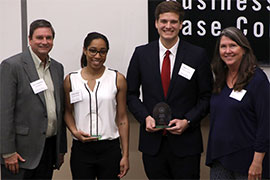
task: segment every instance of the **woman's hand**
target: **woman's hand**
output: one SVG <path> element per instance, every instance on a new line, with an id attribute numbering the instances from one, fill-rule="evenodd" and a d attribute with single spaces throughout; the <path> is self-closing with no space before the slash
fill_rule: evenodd
<path id="1" fill-rule="evenodd" d="M 93 137 L 89 134 L 79 130 L 78 132 L 77 130 L 72 133 L 79 141 L 80 141 L 84 143 L 87 142 L 95 141 L 98 140 L 98 137 Z"/>
<path id="2" fill-rule="evenodd" d="M 120 173 L 118 175 L 119 179 L 120 178 L 124 177 L 127 173 L 129 169 L 129 161 L 127 157 L 122 157 L 121 161 L 120 162 Z"/>
<path id="3" fill-rule="evenodd" d="M 266 153 L 262 153 L 256 152 L 254 154 L 253 160 L 250 166 L 248 173 L 248 180 L 261 180 L 262 178 L 262 164 L 265 154 Z"/>

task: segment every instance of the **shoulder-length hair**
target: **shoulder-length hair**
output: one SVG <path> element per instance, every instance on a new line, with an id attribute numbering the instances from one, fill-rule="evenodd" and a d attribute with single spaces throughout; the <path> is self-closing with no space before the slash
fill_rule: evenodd
<path id="1" fill-rule="evenodd" d="M 219 50 L 220 46 L 220 41 L 223 36 L 225 36 L 229 38 L 233 41 L 237 43 L 240 47 L 244 49 L 245 52 L 243 56 L 238 70 L 238 74 L 236 82 L 232 88 L 236 91 L 240 91 L 247 85 L 254 73 L 254 71 L 257 65 L 257 61 L 252 49 L 248 40 L 240 30 L 234 27 L 228 27 L 223 30 L 220 35 L 216 43 L 215 49 L 212 61 L 212 68 L 214 75 L 214 84 L 213 93 L 220 93 L 220 92 L 224 87 L 225 86 L 227 77 L 228 69 L 226 65 L 223 61 L 220 56 Z"/>

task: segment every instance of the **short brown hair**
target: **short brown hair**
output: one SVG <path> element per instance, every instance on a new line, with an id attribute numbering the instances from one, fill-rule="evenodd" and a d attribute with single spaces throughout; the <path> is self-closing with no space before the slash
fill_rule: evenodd
<path id="1" fill-rule="evenodd" d="M 54 29 L 49 21 L 48 21 L 44 19 L 39 19 L 34 21 L 30 24 L 29 37 L 31 40 L 34 32 L 37 28 L 46 27 L 50 28 L 52 32 L 53 38 L 55 37 L 55 33 Z"/>
<path id="2" fill-rule="evenodd" d="M 176 1 L 164 1 L 160 3 L 159 3 L 155 10 L 155 20 L 159 20 L 159 15 L 164 13 L 171 12 L 175 13 L 179 15 L 179 21 L 182 22 L 183 22 L 184 18 L 184 10 L 181 3 Z"/>

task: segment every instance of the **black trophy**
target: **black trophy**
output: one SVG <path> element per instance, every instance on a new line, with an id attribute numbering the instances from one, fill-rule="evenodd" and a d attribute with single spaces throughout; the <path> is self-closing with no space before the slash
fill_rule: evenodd
<path id="1" fill-rule="evenodd" d="M 155 120 L 156 124 L 156 128 L 166 128 L 170 127 L 168 125 L 171 119 L 172 114 L 169 105 L 163 102 L 159 102 L 161 103 L 156 104 L 153 110 L 153 117 Z"/>

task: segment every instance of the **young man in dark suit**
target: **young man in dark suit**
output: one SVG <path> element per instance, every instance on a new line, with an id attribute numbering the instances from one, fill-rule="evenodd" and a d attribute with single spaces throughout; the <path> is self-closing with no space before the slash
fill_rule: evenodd
<path id="1" fill-rule="evenodd" d="M 143 153 L 143 161 L 146 174 L 149 179 L 199 179 L 200 175 L 200 157 L 203 150 L 202 139 L 200 127 L 201 120 L 208 114 L 212 83 L 212 75 L 208 59 L 205 51 L 201 48 L 193 45 L 179 38 L 178 34 L 182 27 L 184 15 L 184 11 L 180 3 L 175 1 L 164 1 L 158 5 L 155 11 L 155 25 L 158 31 L 160 37 L 158 41 L 154 41 L 136 48 L 129 65 L 127 76 L 128 89 L 127 94 L 128 107 L 140 124 L 139 150 Z M 172 117 L 168 125 L 171 127 L 163 129 L 157 127 L 152 113 L 155 106 L 160 102 L 164 102 L 168 104 L 171 109 Z M 140 100 L 140 86 L 142 89 L 142 100 Z"/>
<path id="2" fill-rule="evenodd" d="M 41 19 L 31 23 L 30 27 L 29 42 L 30 46 L 26 51 L 11 57 L 2 62 L 0 68 L 0 95 L 1 149 L 1 175 L 2 179 L 51 179 L 53 174 L 53 169 L 59 169 L 63 162 L 67 144 L 66 141 L 66 131 L 65 124 L 63 120 L 63 103 L 64 99 L 63 82 L 63 78 L 64 72 L 61 64 L 49 57 L 49 53 L 53 46 L 53 42 L 55 34 L 52 25 L 48 21 Z"/>

